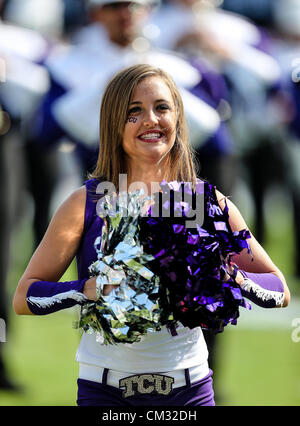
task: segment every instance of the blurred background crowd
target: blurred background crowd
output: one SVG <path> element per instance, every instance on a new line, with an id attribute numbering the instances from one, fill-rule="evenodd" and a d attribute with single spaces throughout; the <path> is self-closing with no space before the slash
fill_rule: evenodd
<path id="1" fill-rule="evenodd" d="M 11 242 L 18 225 L 26 211 L 30 212 L 33 239 L 32 250 L 39 244 L 55 207 L 70 190 L 81 185 L 96 163 L 98 146 L 99 108 L 104 87 L 111 77 L 119 70 L 134 63 L 147 62 L 161 67 L 171 74 L 180 89 L 184 101 L 191 142 L 199 162 L 199 175 L 213 183 L 225 194 L 234 198 L 238 188 L 244 189 L 251 197 L 253 208 L 253 233 L 263 245 L 266 237 L 265 228 L 273 212 L 265 213 L 264 200 L 271 185 L 280 185 L 287 197 L 293 231 L 292 274 L 300 279 L 300 122 L 300 2 L 296 0 L 6 0 L 0 0 L 0 187 L 0 316 L 7 324 L 7 337 L 10 333 L 11 299 L 16 283 L 7 282 L 12 255 Z M 19 390 L 5 367 L 4 343 L 0 343 L 0 389 Z M 211 348 L 211 364 L 214 369 L 216 349 L 215 339 L 207 333 L 207 341 Z"/>

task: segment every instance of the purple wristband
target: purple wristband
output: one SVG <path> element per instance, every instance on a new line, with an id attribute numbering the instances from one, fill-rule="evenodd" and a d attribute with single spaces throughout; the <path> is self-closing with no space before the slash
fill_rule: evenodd
<path id="1" fill-rule="evenodd" d="M 281 280 L 277 276 L 272 273 L 253 273 L 242 271 L 240 271 L 245 278 L 244 282 L 241 285 L 242 295 L 246 297 L 253 302 L 258 305 L 265 308 L 272 308 L 277 307 L 282 305 L 284 301 L 284 286 Z"/>
<path id="2" fill-rule="evenodd" d="M 67 282 L 59 282 L 37 281 L 32 283 L 28 289 L 26 298 L 27 304 L 31 312 L 36 315 L 44 315 L 58 311 L 67 308 L 69 308 L 77 304 L 82 304 L 88 300 L 83 293 L 84 285 L 87 279 L 81 280 Z"/>

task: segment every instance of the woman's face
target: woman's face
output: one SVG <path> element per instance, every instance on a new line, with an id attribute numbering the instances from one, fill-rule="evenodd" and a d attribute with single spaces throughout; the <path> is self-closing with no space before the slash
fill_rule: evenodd
<path id="1" fill-rule="evenodd" d="M 176 134 L 177 113 L 175 107 L 173 98 L 169 88 L 163 79 L 157 76 L 144 78 L 136 87 L 129 105 L 128 116 L 123 135 L 123 140 L 122 145 L 129 161 L 130 168 L 139 166 L 146 161 L 150 164 L 159 164 L 163 158 L 165 158 L 172 148 L 175 142 Z"/>

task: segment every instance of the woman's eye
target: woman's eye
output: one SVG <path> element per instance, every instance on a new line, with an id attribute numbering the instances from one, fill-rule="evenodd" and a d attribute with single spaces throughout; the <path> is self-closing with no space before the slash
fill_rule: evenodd
<path id="1" fill-rule="evenodd" d="M 165 104 L 161 104 L 156 107 L 160 110 L 169 110 L 170 109 L 169 105 Z"/>
<path id="2" fill-rule="evenodd" d="M 128 112 L 128 116 L 129 115 L 136 113 L 140 111 L 140 107 L 135 107 L 131 108 Z"/>

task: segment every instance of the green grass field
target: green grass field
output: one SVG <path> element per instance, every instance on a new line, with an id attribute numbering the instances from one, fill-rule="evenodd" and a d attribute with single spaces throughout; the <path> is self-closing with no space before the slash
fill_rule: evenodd
<path id="1" fill-rule="evenodd" d="M 257 327 L 257 322 L 251 326 L 251 318 L 237 326 L 230 326 L 218 338 L 218 367 L 215 374 L 215 383 L 219 405 L 283 405 L 287 406 L 300 405 L 300 342 L 294 342 L 291 337 L 292 329 L 290 318 L 300 317 L 300 305 L 295 304 L 292 311 L 285 309 L 279 327 L 277 320 L 273 323 L 266 317 Z M 11 311 L 7 342 L 2 345 L 10 374 L 14 381 L 23 388 L 18 393 L 0 391 L 0 406 L 76 405 L 77 364 L 75 360 L 76 349 L 81 335 L 71 327 L 76 315 L 76 310 L 71 309 L 44 317 L 18 317 Z M 271 256 L 285 274 L 295 299 L 300 300 L 300 282 L 293 278 L 293 252 L 292 225 L 289 217 L 277 209 L 268 228 L 266 247 Z M 24 269 L 31 252 L 31 231 L 26 220 L 16 232 L 13 248 L 13 256 L 9 280 L 9 293 L 11 298 L 18 280 Z M 75 277 L 74 263 L 62 279 L 71 279 Z"/>

